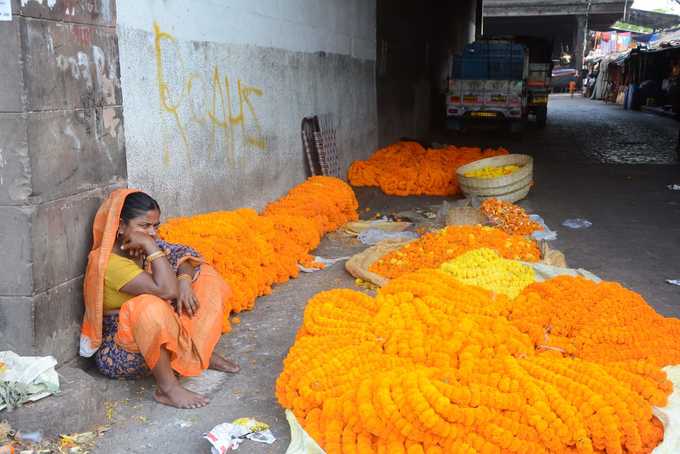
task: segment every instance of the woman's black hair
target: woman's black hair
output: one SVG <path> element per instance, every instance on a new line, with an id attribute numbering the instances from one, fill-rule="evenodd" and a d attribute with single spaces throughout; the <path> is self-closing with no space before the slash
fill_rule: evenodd
<path id="1" fill-rule="evenodd" d="M 133 219 L 144 215 L 148 212 L 154 210 L 160 211 L 159 203 L 151 197 L 145 193 L 141 192 L 135 192 L 127 196 L 123 205 L 121 213 L 121 219 L 126 222 L 128 222 Z"/>

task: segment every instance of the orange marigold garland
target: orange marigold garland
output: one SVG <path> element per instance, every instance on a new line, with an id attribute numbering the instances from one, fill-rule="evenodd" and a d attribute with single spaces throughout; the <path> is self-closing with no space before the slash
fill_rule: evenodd
<path id="1" fill-rule="evenodd" d="M 302 217 L 313 220 L 316 224 L 318 231 L 322 236 L 331 231 L 336 230 L 347 222 L 358 219 L 358 203 L 352 188 L 343 181 L 337 178 L 325 176 L 315 176 L 310 178 L 304 183 L 295 187 L 285 196 L 278 200 L 267 205 L 263 213 L 264 217 L 280 214 Z"/>
<path id="2" fill-rule="evenodd" d="M 400 196 L 415 195 L 434 195 L 449 196 L 459 194 L 460 190 L 458 185 L 456 171 L 461 166 L 477 160 L 489 157 L 508 154 L 507 150 L 500 148 L 496 150 L 488 149 L 483 151 L 479 148 L 471 148 L 450 146 L 439 149 L 426 149 L 414 142 L 401 142 L 378 150 L 366 161 L 355 161 L 350 167 L 348 174 L 349 181 L 354 186 L 378 186 L 387 194 Z"/>
<path id="3" fill-rule="evenodd" d="M 671 386 L 659 368 L 647 363 L 601 363 L 561 356 L 557 351 L 537 352 L 532 339 L 502 315 L 510 310 L 509 300 L 478 288 L 466 286 L 439 270 L 423 270 L 393 280 L 373 298 L 352 290 L 333 290 L 318 294 L 307 304 L 303 324 L 275 386 L 278 400 L 293 411 L 306 430 L 329 453 L 447 453 L 452 452 L 525 453 L 569 452 L 649 453 L 663 437 L 662 425 L 652 415 L 651 406 L 664 406 Z"/>
<path id="4" fill-rule="evenodd" d="M 530 219 L 524 209 L 512 203 L 492 198 L 490 198 L 483 201 L 481 205 L 481 212 L 485 215 L 499 228 L 509 234 L 529 236 L 536 231 L 542 230 L 542 226 L 538 223 Z"/>
<path id="5" fill-rule="evenodd" d="M 560 276 L 544 282 L 529 285 L 510 307 L 510 318 L 516 326 L 534 337 L 536 343 L 548 348 L 555 348 L 584 359 L 602 362 L 612 362 L 646 360 L 660 366 L 680 364 L 680 319 L 662 317 L 638 294 L 614 282 L 596 283 L 581 277 Z"/>
<path id="6" fill-rule="evenodd" d="M 535 262 L 540 261 L 540 251 L 534 241 L 517 235 L 510 235 L 496 228 L 481 226 L 450 226 L 444 229 L 425 234 L 419 239 L 383 256 L 370 267 L 370 271 L 374 272 L 391 279 L 422 268 L 437 268 L 443 263 L 457 257 L 463 253 L 480 248 L 491 248 L 507 259 Z"/>
<path id="7" fill-rule="evenodd" d="M 160 229 L 161 236 L 168 241 L 188 245 L 196 249 L 208 263 L 214 266 L 230 285 L 234 293 L 224 314 L 224 331 L 229 329 L 228 314 L 252 308 L 257 297 L 271 293 L 272 285 L 286 281 L 299 274 L 298 263 L 308 267 L 317 266 L 308 252 L 317 247 L 322 236 L 344 224 L 358 218 L 356 198 L 351 188 L 340 179 L 329 177 L 313 177 L 294 188 L 279 201 L 269 204 L 262 215 L 251 209 L 214 212 L 189 217 L 169 219 Z"/>

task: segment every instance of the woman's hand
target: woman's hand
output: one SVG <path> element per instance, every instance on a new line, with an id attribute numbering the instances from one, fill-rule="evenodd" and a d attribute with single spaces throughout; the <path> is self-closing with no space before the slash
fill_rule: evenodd
<path id="1" fill-rule="evenodd" d="M 123 242 L 121 249 L 127 252 L 131 257 L 138 257 L 142 255 L 149 255 L 159 249 L 158 248 L 153 237 L 143 232 L 133 231 L 129 235 Z"/>
<path id="2" fill-rule="evenodd" d="M 189 317 L 193 317 L 198 310 L 199 306 L 198 300 L 195 296 L 190 282 L 187 280 L 181 279 L 178 284 L 179 288 L 179 292 L 177 300 L 176 308 L 178 315 L 182 314 L 183 309 Z"/>

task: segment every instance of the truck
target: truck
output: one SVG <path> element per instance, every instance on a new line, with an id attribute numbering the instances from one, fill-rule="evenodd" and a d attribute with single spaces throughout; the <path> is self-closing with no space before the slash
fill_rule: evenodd
<path id="1" fill-rule="evenodd" d="M 540 127 L 545 125 L 547 117 L 547 107 L 552 66 L 550 51 L 546 42 L 540 38 L 504 37 L 502 38 L 486 38 L 466 45 L 462 54 L 453 58 L 446 102 L 447 125 L 449 129 L 460 130 L 470 123 L 487 123 L 492 122 L 509 124 L 511 131 L 516 132 L 521 131 L 529 117 L 533 116 Z"/>

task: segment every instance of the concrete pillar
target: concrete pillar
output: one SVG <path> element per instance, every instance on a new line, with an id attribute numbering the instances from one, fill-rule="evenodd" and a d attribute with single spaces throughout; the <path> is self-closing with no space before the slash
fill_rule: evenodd
<path id="1" fill-rule="evenodd" d="M 62 362 L 76 356 L 82 309 L 82 278 L 91 241 L 91 219 L 110 187 L 123 184 L 126 173 L 118 52 L 115 24 L 115 0 L 77 0 L 68 2 L 14 2 L 12 21 L 0 22 L 0 121 L 0 250 L 4 251 L 0 265 L 0 350 L 10 349 L 20 354 L 52 354 Z"/>
<path id="2" fill-rule="evenodd" d="M 575 68 L 580 72 L 583 65 L 584 54 L 585 50 L 585 41 L 587 30 L 587 17 L 584 15 L 575 16 L 576 25 L 576 29 L 574 51 L 573 50 Z"/>

